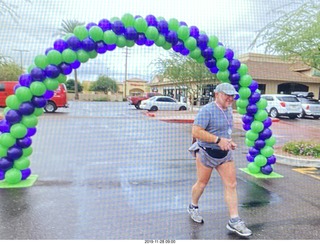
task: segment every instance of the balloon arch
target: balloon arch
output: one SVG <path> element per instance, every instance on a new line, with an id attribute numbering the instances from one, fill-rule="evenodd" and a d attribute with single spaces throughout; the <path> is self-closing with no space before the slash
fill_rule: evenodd
<path id="1" fill-rule="evenodd" d="M 243 127 L 246 132 L 245 142 L 249 149 L 247 156 L 248 163 L 246 172 L 255 175 L 271 175 L 273 170 L 272 166 L 276 161 L 273 148 L 275 140 L 270 129 L 272 122 L 265 109 L 267 105 L 266 100 L 261 98 L 257 83 L 248 73 L 247 66 L 235 58 L 232 50 L 224 47 L 216 36 L 208 36 L 195 26 L 188 27 L 185 22 L 180 22 L 173 17 L 167 21 L 161 17 L 157 18 L 152 15 L 144 17 L 125 14 L 121 18 L 103 19 L 97 23 L 90 23 L 85 26 L 77 26 L 72 34 L 65 35 L 63 38 L 55 40 L 52 47 L 48 48 L 43 55 L 36 56 L 32 65 L 28 69 L 28 73 L 19 76 L 19 83 L 15 88 L 15 93 L 6 98 L 6 106 L 4 110 L 4 118 L 0 122 L 0 181 L 10 185 L 16 185 L 26 180 L 31 176 L 30 161 L 28 157 L 32 154 L 32 137 L 36 132 L 38 117 L 42 115 L 46 101 L 52 97 L 59 84 L 66 81 L 66 76 L 86 62 L 100 54 L 113 50 L 117 47 L 121 48 L 134 46 L 135 44 L 149 46 L 155 45 L 166 50 L 172 49 L 182 55 L 191 57 L 199 63 L 203 63 L 222 82 L 230 82 L 240 94 L 236 98 L 237 111 L 242 115 Z"/>

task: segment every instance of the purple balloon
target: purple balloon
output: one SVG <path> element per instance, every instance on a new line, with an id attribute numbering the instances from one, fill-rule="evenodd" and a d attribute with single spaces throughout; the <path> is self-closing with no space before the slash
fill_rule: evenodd
<path id="1" fill-rule="evenodd" d="M 119 35 L 124 34 L 125 30 L 125 28 L 122 22 L 118 20 L 116 20 L 112 25 L 112 29 L 115 34 Z"/>
<path id="2" fill-rule="evenodd" d="M 229 65 L 228 69 L 230 73 L 235 74 L 241 65 L 240 61 L 236 59 L 232 59 L 229 63 Z"/>
<path id="3" fill-rule="evenodd" d="M 24 102 L 20 104 L 19 111 L 22 115 L 29 115 L 33 113 L 35 109 L 34 104 L 33 106 L 32 102 Z"/>
<path id="4" fill-rule="evenodd" d="M 54 43 L 54 49 L 62 53 L 64 50 L 68 48 L 68 43 L 62 39 L 57 39 Z"/>
<path id="5" fill-rule="evenodd" d="M 190 34 L 190 36 L 196 38 L 196 40 L 199 36 L 199 31 L 198 27 L 194 26 L 190 26 L 189 28 Z"/>
<path id="6" fill-rule="evenodd" d="M 255 92 L 248 98 L 250 99 L 248 99 L 250 104 L 254 104 L 258 102 L 259 101 L 261 96 L 260 93 Z"/>
<path id="7" fill-rule="evenodd" d="M 4 119 L 0 121 L 0 132 L 3 133 L 10 132 L 10 124 Z"/>
<path id="8" fill-rule="evenodd" d="M 139 33 L 137 38 L 136 41 L 135 41 L 137 45 L 144 45 L 147 39 L 143 33 Z"/>
<path id="9" fill-rule="evenodd" d="M 249 104 L 247 107 L 247 113 L 248 115 L 252 115 L 256 114 L 256 113 L 258 110 L 258 108 L 256 104 Z"/>
<path id="10" fill-rule="evenodd" d="M 54 96 L 54 91 L 50 90 L 46 90 L 46 91 L 43 96 L 46 100 L 48 100 Z"/>
<path id="11" fill-rule="evenodd" d="M 272 132 L 269 128 L 265 128 L 262 132 L 259 133 L 259 139 L 265 140 L 271 137 L 272 136 Z"/>
<path id="12" fill-rule="evenodd" d="M 13 160 L 15 160 L 21 157 L 23 153 L 22 149 L 20 147 L 16 146 L 11 146 L 13 147 L 8 148 L 7 155 L 7 157 Z"/>
<path id="13" fill-rule="evenodd" d="M 174 31 L 169 31 L 165 37 L 166 41 L 172 44 L 173 46 L 177 44 L 178 42 L 178 36 L 176 32 Z"/>
<path id="14" fill-rule="evenodd" d="M 71 74 L 72 70 L 72 69 L 71 65 L 63 62 L 63 64 L 62 62 L 59 66 L 61 70 L 64 75 L 68 75 Z"/>
<path id="15" fill-rule="evenodd" d="M 107 44 L 106 44 L 102 41 L 100 41 L 96 43 L 96 49 L 97 53 L 102 54 L 106 52 L 108 48 L 107 49 Z"/>
<path id="16" fill-rule="evenodd" d="M 266 128 L 270 127 L 272 123 L 272 119 L 270 117 L 266 117 L 268 118 L 263 121 L 264 127 L 265 128 Z"/>
<path id="17" fill-rule="evenodd" d="M 255 141 L 255 143 L 254 147 L 258 149 L 262 149 L 266 144 L 264 140 L 259 139 Z"/>
<path id="18" fill-rule="evenodd" d="M 249 125 L 253 122 L 254 118 L 253 116 L 248 115 L 244 115 L 242 118 L 242 122 L 246 124 L 250 124 Z"/>
<path id="19" fill-rule="evenodd" d="M 46 66 L 45 71 L 45 75 L 49 78 L 53 78 L 53 79 L 59 76 L 61 71 L 60 70 L 58 66 L 52 64 L 48 64 L 50 65 Z"/>
<path id="20" fill-rule="evenodd" d="M 81 45 L 83 50 L 89 52 L 95 50 L 96 46 L 95 42 L 89 37 L 86 38 L 82 40 L 82 44 Z"/>
<path id="21" fill-rule="evenodd" d="M 22 177 L 21 180 L 26 180 L 31 174 L 31 169 L 30 168 L 26 168 L 28 169 L 21 170 Z"/>
<path id="22" fill-rule="evenodd" d="M 23 137 L 25 138 L 17 139 L 16 145 L 17 143 L 17 147 L 18 146 L 22 148 L 26 148 L 30 146 L 31 146 L 32 142 L 32 139 L 29 137 Z"/>
<path id="23" fill-rule="evenodd" d="M 160 20 L 158 23 L 158 29 L 159 33 L 164 35 L 168 33 L 169 29 L 168 28 L 168 23 L 164 20 Z"/>
<path id="24" fill-rule="evenodd" d="M 30 74 L 24 74 L 19 77 L 19 82 L 21 86 L 29 87 L 32 81 L 32 78 Z"/>
<path id="25" fill-rule="evenodd" d="M 213 58 L 209 59 L 206 59 L 205 62 L 206 67 L 210 69 L 211 68 L 216 67 L 216 60 Z"/>
<path id="26" fill-rule="evenodd" d="M 55 49 L 51 47 L 50 47 L 45 50 L 45 55 L 46 55 L 51 51 Z"/>
<path id="27" fill-rule="evenodd" d="M 250 89 L 252 93 L 256 91 L 257 90 L 259 86 L 257 82 L 254 80 L 253 79 L 249 87 L 249 89 Z"/>
<path id="28" fill-rule="evenodd" d="M 276 162 L 276 157 L 273 155 L 267 158 L 267 164 L 275 164 Z"/>
<path id="29" fill-rule="evenodd" d="M 178 41 L 176 45 L 172 46 L 172 49 L 176 52 L 181 52 L 184 47 L 184 45 L 182 41 Z"/>
<path id="30" fill-rule="evenodd" d="M 31 100 L 32 104 L 37 108 L 41 108 L 45 107 L 45 106 L 47 102 L 47 100 L 42 96 L 33 96 L 33 98 Z"/>
<path id="31" fill-rule="evenodd" d="M 116 47 L 116 44 L 107 44 L 107 50 L 110 51 L 114 51 L 112 50 L 116 49 L 117 45 Z"/>
<path id="32" fill-rule="evenodd" d="M 98 26 L 96 23 L 92 22 L 91 22 L 87 24 L 86 27 L 87 30 L 91 30 L 89 29 L 94 26 Z"/>
<path id="33" fill-rule="evenodd" d="M 134 27 L 130 27 L 130 26 L 126 28 L 125 31 L 124 35 L 127 40 L 134 40 L 134 41 L 138 39 L 138 34 Z"/>
<path id="34" fill-rule="evenodd" d="M 6 113 L 5 118 L 8 123 L 13 124 L 20 122 L 22 118 L 21 114 L 16 110 L 13 110 L 11 109 Z"/>
<path id="35" fill-rule="evenodd" d="M 154 41 L 147 39 L 145 43 L 145 46 L 152 46 L 154 43 Z"/>
<path id="36" fill-rule="evenodd" d="M 260 150 L 259 150 L 254 147 L 250 147 L 249 150 L 249 154 L 253 157 L 257 156 L 260 152 Z"/>
<path id="37" fill-rule="evenodd" d="M 229 78 L 231 82 L 231 84 L 238 84 L 241 77 L 238 73 L 233 73 L 235 74 L 231 74 L 230 73 Z"/>
<path id="38" fill-rule="evenodd" d="M 111 30 L 112 28 L 112 23 L 107 19 L 101 19 L 98 24 L 98 25 L 103 31 L 104 32 L 108 30 Z"/>
<path id="39" fill-rule="evenodd" d="M 155 16 L 151 15 L 147 15 L 145 19 L 148 25 L 148 26 L 152 26 L 156 27 L 158 26 L 158 22 Z"/>
<path id="40" fill-rule="evenodd" d="M 200 34 L 197 40 L 197 45 L 201 50 L 205 50 L 207 48 L 207 44 L 209 39 L 207 35 L 205 34 Z"/>
<path id="41" fill-rule="evenodd" d="M 227 61 L 231 61 L 233 59 L 234 55 L 234 53 L 231 49 L 227 48 L 225 52 L 225 56 L 223 56 L 227 59 L 229 60 Z"/>
<path id="42" fill-rule="evenodd" d="M 247 131 L 251 129 L 251 128 L 250 124 L 243 124 L 243 126 L 242 126 L 245 131 Z"/>
<path id="43" fill-rule="evenodd" d="M 250 154 L 248 153 L 246 156 L 247 161 L 250 162 L 254 162 L 254 157 Z"/>
<path id="44" fill-rule="evenodd" d="M 211 68 L 210 67 L 210 71 L 214 74 L 215 74 L 220 70 L 215 66 Z"/>
<path id="45" fill-rule="evenodd" d="M 31 77 L 32 77 L 33 81 L 43 81 L 46 77 L 45 72 L 40 68 L 36 67 L 32 69 L 30 73 Z"/>
<path id="46" fill-rule="evenodd" d="M 272 166 L 267 164 L 268 165 L 266 165 L 262 167 L 261 166 L 261 171 L 262 173 L 267 175 L 271 174 L 273 170 Z"/>
<path id="47" fill-rule="evenodd" d="M 184 21 L 180 21 L 179 24 L 181 26 L 187 26 L 187 23 Z"/>
<path id="48" fill-rule="evenodd" d="M 77 60 L 76 60 L 70 64 L 71 68 L 73 69 L 77 69 L 81 66 L 81 62 Z"/>
<path id="49" fill-rule="evenodd" d="M 72 37 L 68 38 L 67 43 L 69 48 L 75 51 L 79 50 L 81 48 L 82 44 L 80 40 L 75 36 L 70 36 Z"/>
<path id="50" fill-rule="evenodd" d="M 208 47 L 204 49 L 201 51 L 202 56 L 206 59 L 212 59 L 213 57 L 213 49 L 210 47 Z"/>
<path id="51" fill-rule="evenodd" d="M 0 170 L 6 171 L 11 168 L 12 168 L 13 164 L 13 161 L 7 157 L 2 157 L 4 158 L 0 158 Z"/>
<path id="52" fill-rule="evenodd" d="M 35 127 L 33 128 L 27 128 L 27 135 L 25 136 L 30 137 L 36 134 L 37 129 Z"/>
<path id="53" fill-rule="evenodd" d="M 180 51 L 180 55 L 181 54 L 185 56 L 189 54 L 191 52 L 186 48 L 185 47 Z"/>
<path id="54" fill-rule="evenodd" d="M 5 176 L 5 171 L 4 171 L 0 169 L 0 180 L 4 180 Z"/>

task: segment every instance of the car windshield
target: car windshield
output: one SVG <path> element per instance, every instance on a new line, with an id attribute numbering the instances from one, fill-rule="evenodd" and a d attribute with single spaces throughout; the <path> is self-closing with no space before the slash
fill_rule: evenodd
<path id="1" fill-rule="evenodd" d="M 320 104 L 320 102 L 317 100 L 313 99 L 301 98 L 297 98 L 304 104 Z"/>
<path id="2" fill-rule="evenodd" d="M 289 102 L 298 102 L 300 101 L 296 98 L 298 97 L 292 96 L 277 96 L 277 97 L 280 101 Z"/>

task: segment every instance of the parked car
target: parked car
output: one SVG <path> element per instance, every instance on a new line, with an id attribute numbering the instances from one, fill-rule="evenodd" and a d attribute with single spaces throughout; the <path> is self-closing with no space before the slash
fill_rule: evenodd
<path id="1" fill-rule="evenodd" d="M 152 92 L 147 92 L 142 95 L 138 96 L 129 96 L 127 99 L 127 100 L 129 103 L 129 105 L 133 105 L 137 108 L 135 109 L 140 109 L 140 105 L 143 100 L 146 100 L 152 97 L 156 96 L 160 96 L 163 94 Z"/>
<path id="2" fill-rule="evenodd" d="M 294 119 L 302 113 L 302 107 L 301 103 L 295 95 L 279 94 L 263 94 L 265 95 L 261 95 L 261 97 L 266 99 L 268 103 L 266 109 L 270 117 L 277 118 L 275 117 L 283 116 L 287 116 L 292 119 Z"/>
<path id="3" fill-rule="evenodd" d="M 164 96 L 155 96 L 149 99 L 145 100 L 144 99 L 141 103 L 140 108 L 143 109 L 150 111 L 165 110 L 169 110 L 173 111 L 178 110 L 186 110 L 187 108 L 187 104 L 185 103 L 178 102 L 178 101 L 170 97 Z"/>
<path id="4" fill-rule="evenodd" d="M 49 100 L 48 100 L 46 105 L 44 108 L 45 112 L 51 113 L 55 112 L 58 108 L 63 107 L 68 107 L 67 90 L 65 84 L 59 84 L 59 85 L 56 91 L 54 91 L 54 96 Z M 14 87 L 19 84 L 17 81 L 3 81 L 1 82 L 0 83 L 0 107 L 5 107 L 6 105 L 6 98 L 10 95 L 14 94 Z"/>
<path id="5" fill-rule="evenodd" d="M 320 117 L 320 102 L 317 100 L 309 98 L 301 97 L 297 97 L 298 99 L 302 104 L 302 113 L 299 115 L 298 116 L 299 118 L 303 118 L 307 116 L 310 116 L 314 118 L 315 119 L 319 119 Z"/>

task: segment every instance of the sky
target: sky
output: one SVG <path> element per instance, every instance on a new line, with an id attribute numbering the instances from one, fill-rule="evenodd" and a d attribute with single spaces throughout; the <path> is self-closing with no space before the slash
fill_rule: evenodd
<path id="1" fill-rule="evenodd" d="M 15 20 L 7 13 L 0 15 L 0 54 L 11 57 L 17 64 L 22 65 L 25 69 L 34 63 L 34 58 L 40 54 L 44 54 L 46 49 L 53 46 L 54 41 L 60 38 L 57 34 L 63 20 L 76 20 L 87 23 L 93 22 L 97 23 L 102 19 L 111 19 L 116 16 L 120 18 L 128 12 L 134 16 L 138 15 L 145 17 L 150 14 L 156 17 L 163 17 L 167 21 L 172 18 L 186 22 L 188 26 L 196 26 L 208 35 L 215 35 L 228 48 L 233 49 L 236 59 L 239 55 L 250 52 L 264 53 L 263 47 L 248 49 L 259 30 L 272 20 L 278 17 L 275 10 L 280 7 L 292 2 L 292 0 L 198 0 L 194 1 L 186 0 L 106 0 L 32 0 L 28 1 L 18 0 L 2 0 L 13 5 L 18 16 Z M 95 81 L 99 75 L 108 75 L 121 83 L 125 78 L 125 49 L 117 47 L 114 51 L 99 55 L 95 59 L 83 64 L 77 69 L 79 81 L 90 80 Z M 158 58 L 166 58 L 169 52 L 155 45 L 148 47 L 136 45 L 128 49 L 127 65 L 128 73 L 127 79 L 136 78 L 151 81 L 154 68 L 151 63 Z M 69 78 L 74 78 L 72 73 Z"/>

